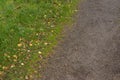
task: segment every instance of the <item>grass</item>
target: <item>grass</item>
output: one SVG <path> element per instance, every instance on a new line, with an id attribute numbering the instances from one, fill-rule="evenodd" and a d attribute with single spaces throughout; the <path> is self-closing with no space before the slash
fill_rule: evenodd
<path id="1" fill-rule="evenodd" d="M 63 25 L 69 22 L 71 19 L 72 14 L 75 12 L 75 6 L 78 1 L 79 0 L 0 0 L 0 76 L 1 80 L 26 80 L 26 79 L 30 80 L 31 77 L 31 80 L 33 76 L 31 75 L 37 72 L 33 67 L 33 66 L 35 63 L 36 62 L 44 57 L 46 57 L 51 49 L 52 51 L 53 46 L 57 44 L 57 40 L 58 36 L 61 32 L 63 28 Z"/>

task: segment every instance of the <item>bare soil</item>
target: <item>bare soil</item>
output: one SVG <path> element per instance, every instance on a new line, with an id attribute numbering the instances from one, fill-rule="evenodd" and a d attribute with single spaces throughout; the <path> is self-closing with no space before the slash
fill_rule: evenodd
<path id="1" fill-rule="evenodd" d="M 46 68 L 43 70 L 42 75 L 43 76 L 41 80 L 120 80 L 120 0 L 85 0 L 80 4 L 76 22 L 71 30 L 68 31 L 65 35 L 66 35 L 63 40 L 59 45 L 55 51 L 55 54 L 53 55 L 48 60 L 48 62 Z"/>

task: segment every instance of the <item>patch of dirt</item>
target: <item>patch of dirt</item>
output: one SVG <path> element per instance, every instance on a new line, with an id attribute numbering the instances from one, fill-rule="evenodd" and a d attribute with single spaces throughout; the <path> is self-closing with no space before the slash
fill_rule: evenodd
<path id="1" fill-rule="evenodd" d="M 66 35 L 63 40 L 59 45 L 52 56 L 52 57 L 49 58 L 48 61 L 46 68 L 42 71 L 42 78 L 39 80 L 120 80 L 120 77 L 117 75 L 120 75 L 120 0 L 85 0 L 80 4 L 76 22 L 71 30 L 66 33 Z"/>

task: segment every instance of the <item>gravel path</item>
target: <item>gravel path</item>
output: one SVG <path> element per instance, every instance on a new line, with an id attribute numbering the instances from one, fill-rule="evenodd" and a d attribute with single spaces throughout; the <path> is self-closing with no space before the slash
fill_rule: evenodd
<path id="1" fill-rule="evenodd" d="M 57 48 L 54 55 L 48 60 L 48 64 L 46 69 L 43 72 L 43 78 L 40 80 L 120 80 L 120 0 L 84 0 L 80 5 L 76 23 L 71 31 L 68 31 L 68 32 L 65 37 L 63 42 L 61 42 L 59 46 Z"/>

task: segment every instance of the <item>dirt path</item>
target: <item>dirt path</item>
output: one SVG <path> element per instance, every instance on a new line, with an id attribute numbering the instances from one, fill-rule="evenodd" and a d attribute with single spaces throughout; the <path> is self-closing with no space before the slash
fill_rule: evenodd
<path id="1" fill-rule="evenodd" d="M 54 54 L 49 60 L 47 67 L 44 71 L 43 74 L 43 78 L 40 80 L 120 80 L 120 0 L 84 0 L 84 2 L 80 4 L 80 6 L 78 15 L 78 19 L 72 30 L 73 31 L 69 31 L 65 38 L 64 39 L 64 40 L 59 46 L 55 52 L 55 56 Z"/>

